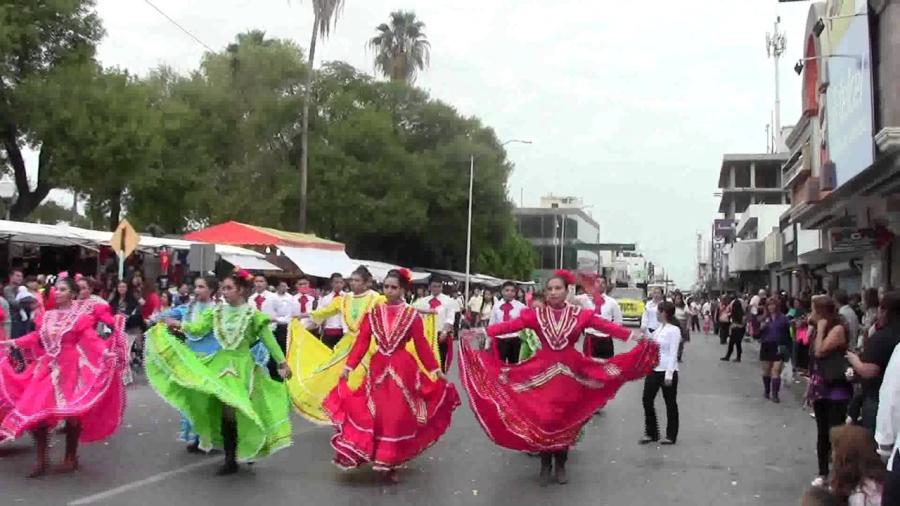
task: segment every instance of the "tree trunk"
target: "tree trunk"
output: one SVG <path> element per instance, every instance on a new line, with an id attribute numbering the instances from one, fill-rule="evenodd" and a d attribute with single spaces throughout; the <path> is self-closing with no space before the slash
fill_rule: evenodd
<path id="1" fill-rule="evenodd" d="M 108 230 L 114 231 L 118 225 L 120 221 L 122 206 L 122 194 L 120 191 L 119 193 L 111 196 L 109 202 L 109 215 Z"/>
<path id="2" fill-rule="evenodd" d="M 0 141 L 6 153 L 10 165 L 12 166 L 18 197 L 9 210 L 10 219 L 19 221 L 23 220 L 36 209 L 49 193 L 51 188 L 47 180 L 46 175 L 50 161 L 50 149 L 43 145 L 39 157 L 38 182 L 33 192 L 30 188 L 25 163 L 17 142 L 18 138 L 16 126 L 9 124 L 0 133 Z"/>
<path id="3" fill-rule="evenodd" d="M 307 226 L 307 189 L 308 167 L 308 154 L 309 118 L 310 102 L 312 98 L 312 87 L 314 75 L 314 61 L 317 37 L 320 20 L 318 16 L 315 16 L 308 56 L 308 72 L 302 111 L 301 148 L 300 171 L 300 195 L 299 232 L 306 232 Z"/>

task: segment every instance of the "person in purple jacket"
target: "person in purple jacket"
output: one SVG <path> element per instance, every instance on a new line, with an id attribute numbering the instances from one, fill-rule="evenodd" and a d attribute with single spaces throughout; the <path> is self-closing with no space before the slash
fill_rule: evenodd
<path id="1" fill-rule="evenodd" d="M 764 397 L 776 403 L 780 403 L 779 394 L 781 383 L 781 374 L 788 352 L 790 341 L 790 320 L 782 312 L 782 304 L 777 296 L 768 298 L 765 309 L 765 316 L 761 319 L 760 334 L 760 353 L 759 357 L 762 368 L 762 376 L 764 388 Z"/>

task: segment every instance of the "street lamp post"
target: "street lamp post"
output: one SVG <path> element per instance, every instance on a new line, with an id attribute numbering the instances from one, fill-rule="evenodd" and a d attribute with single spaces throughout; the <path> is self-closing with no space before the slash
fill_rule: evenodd
<path id="1" fill-rule="evenodd" d="M 470 295 L 471 257 L 471 240 L 472 230 L 473 208 L 473 197 L 475 158 L 472 154 L 470 157 L 470 175 L 468 199 L 468 215 L 467 234 L 466 257 L 466 270 L 465 277 L 464 300 L 468 301 Z M 531 140 L 512 139 L 501 143 L 501 148 L 511 143 L 532 144 Z"/>

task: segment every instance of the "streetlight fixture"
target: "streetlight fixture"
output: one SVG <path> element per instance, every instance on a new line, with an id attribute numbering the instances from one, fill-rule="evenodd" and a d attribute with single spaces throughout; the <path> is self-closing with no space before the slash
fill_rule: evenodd
<path id="1" fill-rule="evenodd" d="M 11 208 L 16 191 L 16 186 L 8 174 L 4 174 L 0 180 L 0 198 L 6 205 L 6 210 L 5 219 L 9 220 Z"/>
<path id="2" fill-rule="evenodd" d="M 860 55 L 846 54 L 829 54 L 831 55 L 818 56 L 802 58 L 798 60 L 794 67 L 794 71 L 799 75 L 801 75 L 805 66 L 804 62 L 822 60 L 829 58 L 853 58 L 856 62 L 857 68 L 861 68 L 863 59 Z"/>
<path id="3" fill-rule="evenodd" d="M 474 155 L 470 155 L 470 176 L 468 198 L 468 219 L 467 230 L 465 286 L 464 297 L 467 302 L 469 297 L 471 270 L 471 242 L 472 228 L 473 206 L 474 165 Z M 533 144 L 530 140 L 513 139 L 502 142 L 500 146 L 504 147 L 509 144 L 513 143 L 526 144 Z"/>

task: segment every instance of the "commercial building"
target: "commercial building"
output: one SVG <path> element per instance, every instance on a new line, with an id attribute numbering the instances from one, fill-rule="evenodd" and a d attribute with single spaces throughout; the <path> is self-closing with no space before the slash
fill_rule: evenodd
<path id="1" fill-rule="evenodd" d="M 781 220 L 784 247 L 780 277 L 784 288 L 795 293 L 842 288 L 852 293 L 866 287 L 900 286 L 900 241 L 894 237 L 900 230 L 900 85 L 900 38 L 896 37 L 900 19 L 900 0 L 830 1 L 811 4 L 803 36 L 804 59 L 794 67 L 801 75 L 802 115 L 787 142 L 792 153 L 782 170 L 784 186 L 792 195 L 792 204 Z"/>
<path id="2" fill-rule="evenodd" d="M 543 279 L 553 270 L 561 268 L 572 270 L 603 272 L 603 269 L 611 267 L 608 260 L 605 263 L 603 252 L 630 250 L 634 251 L 634 244 L 600 244 L 600 226 L 584 209 L 583 201 L 576 197 L 560 197 L 549 195 L 541 198 L 541 207 L 521 207 L 513 210 L 519 233 L 532 244 L 537 255 L 537 259 L 533 279 Z"/>

